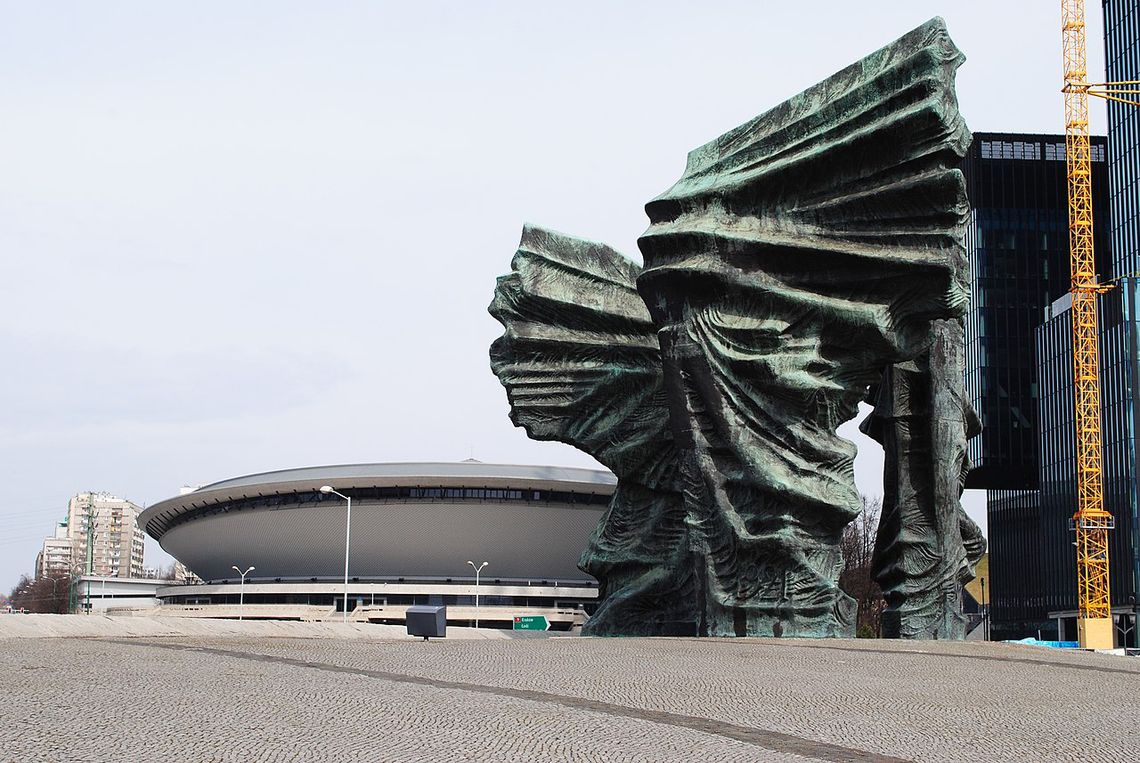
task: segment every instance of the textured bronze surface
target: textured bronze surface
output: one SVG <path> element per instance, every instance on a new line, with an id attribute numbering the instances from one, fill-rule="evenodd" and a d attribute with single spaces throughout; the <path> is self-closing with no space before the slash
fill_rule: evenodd
<path id="1" fill-rule="evenodd" d="M 491 350 L 492 368 L 506 387 L 514 421 L 535 438 L 565 441 L 591 454 L 617 474 L 620 485 L 580 564 L 602 583 L 602 601 L 586 630 L 611 635 L 851 636 L 854 630 L 854 602 L 838 588 L 840 534 L 862 506 L 853 481 L 854 445 L 835 433 L 888 368 L 930 352 L 933 321 L 959 321 L 969 294 L 962 236 L 968 205 L 958 164 L 971 138 L 957 110 L 953 75 L 963 59 L 937 18 L 813 87 L 691 153 L 682 179 L 645 207 L 652 224 L 639 241 L 644 269 L 608 247 L 527 226 L 510 274 L 500 279 L 490 311 L 507 329 Z M 921 494 L 942 503 L 890 515 L 937 515 L 922 531 L 935 534 L 921 547 L 939 550 L 958 576 L 963 556 L 956 493 L 941 482 Z M 906 580 L 913 573 L 948 581 L 948 573 L 919 570 L 914 554 L 882 554 Z M 923 445 L 940 459 L 965 440 L 936 426 Z M 963 420 L 962 399 L 951 389 L 930 399 L 960 426 Z M 909 469 L 911 441 L 895 441 L 888 469 Z M 958 477 L 962 462 L 926 471 L 934 481 Z M 913 632 L 954 635 L 922 625 Z M 952 509 L 953 540 L 945 541 Z"/>

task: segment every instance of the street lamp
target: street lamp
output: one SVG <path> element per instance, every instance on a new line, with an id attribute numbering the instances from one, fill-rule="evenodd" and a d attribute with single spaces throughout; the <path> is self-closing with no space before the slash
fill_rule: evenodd
<path id="1" fill-rule="evenodd" d="M 475 590 L 475 627 L 479 628 L 479 578 L 481 570 L 489 563 L 484 560 L 477 568 L 473 561 L 467 559 L 467 563 L 475 570 L 476 577 Z"/>
<path id="2" fill-rule="evenodd" d="M 255 567 L 251 566 L 243 572 L 235 564 L 231 567 L 241 575 L 241 582 L 239 590 L 239 621 L 243 620 L 244 596 L 244 581 L 247 574 L 255 569 Z"/>
<path id="3" fill-rule="evenodd" d="M 983 640 L 988 641 L 989 639 L 989 614 L 986 599 L 986 581 L 985 577 L 981 577 L 979 580 L 981 588 L 982 602 L 981 601 L 983 621 Z"/>
<path id="4" fill-rule="evenodd" d="M 348 599 L 349 595 L 348 588 L 350 535 L 351 523 L 351 498 L 340 493 L 330 486 L 326 485 L 319 488 L 319 492 L 323 494 L 332 494 L 344 499 L 347 503 L 346 526 L 345 554 L 344 577 L 344 603 L 343 622 L 347 624 L 348 606 Z"/>
<path id="5" fill-rule="evenodd" d="M 51 606 L 53 613 L 57 613 L 60 608 L 58 600 L 57 585 L 61 580 L 68 580 L 66 578 L 59 576 L 58 573 L 49 579 L 52 581 L 52 595 Z M 68 601 L 68 612 L 70 615 L 70 601 Z"/>

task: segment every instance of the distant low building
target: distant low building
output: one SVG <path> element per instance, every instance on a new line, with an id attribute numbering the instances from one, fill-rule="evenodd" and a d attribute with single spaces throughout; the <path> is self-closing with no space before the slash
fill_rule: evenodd
<path id="1" fill-rule="evenodd" d="M 171 581 L 154 578 L 131 578 L 119 576 L 82 575 L 75 580 L 75 611 L 82 613 L 106 613 L 118 610 L 142 610 L 156 607 L 161 603 L 156 594 L 159 589 L 170 586 Z"/>

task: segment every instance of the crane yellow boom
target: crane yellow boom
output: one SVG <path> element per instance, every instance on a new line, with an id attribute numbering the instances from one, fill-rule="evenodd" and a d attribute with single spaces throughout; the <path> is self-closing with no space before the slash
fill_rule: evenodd
<path id="1" fill-rule="evenodd" d="M 1113 516 L 1103 508 L 1102 453 L 1097 296 L 1107 288 L 1097 283 L 1094 257 L 1088 100 L 1090 87 L 1086 69 L 1086 47 L 1083 0 L 1062 0 L 1069 224 L 1072 309 L 1073 367 L 1075 410 L 1078 507 L 1071 521 L 1076 534 L 1078 590 L 1078 636 L 1082 648 L 1107 649 L 1115 645 L 1110 603 L 1108 532 L 1114 527 Z"/>

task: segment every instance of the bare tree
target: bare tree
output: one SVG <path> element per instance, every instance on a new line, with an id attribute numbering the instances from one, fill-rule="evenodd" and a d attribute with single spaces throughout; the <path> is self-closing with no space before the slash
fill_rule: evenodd
<path id="1" fill-rule="evenodd" d="M 840 545 L 844 563 L 839 582 L 840 588 L 857 602 L 858 607 L 856 631 L 859 637 L 877 637 L 881 635 L 881 614 L 884 604 L 881 589 L 872 576 L 872 564 L 881 508 L 881 499 L 870 500 L 863 495 L 861 512 L 844 530 Z"/>
<path id="2" fill-rule="evenodd" d="M 58 573 L 34 579 L 24 574 L 9 596 L 9 603 L 13 609 L 24 610 L 34 613 L 44 613 L 67 614 L 70 608 L 70 592 L 72 580 L 68 573 Z"/>

